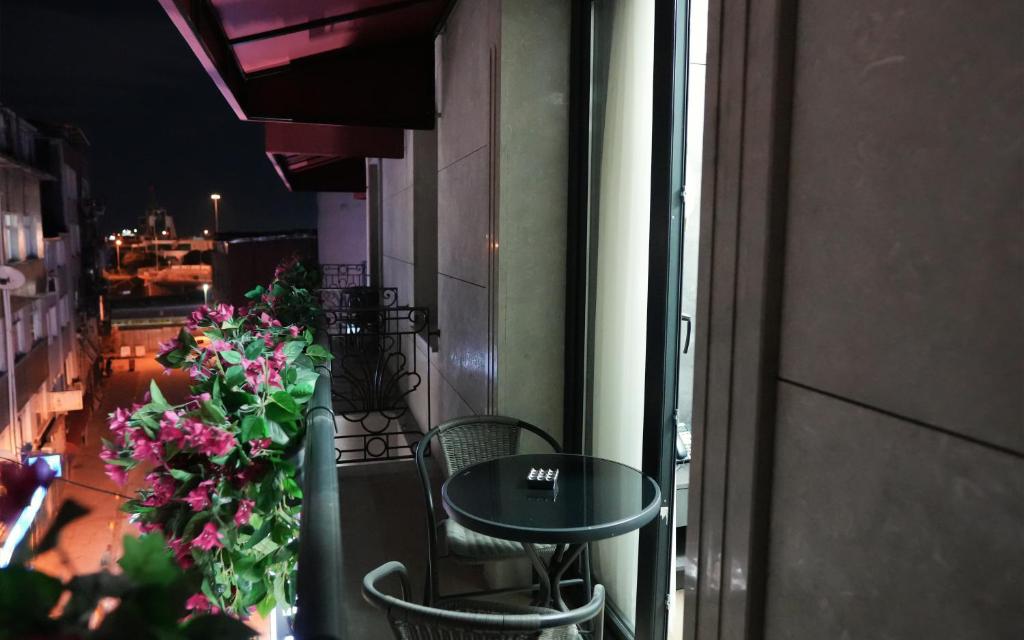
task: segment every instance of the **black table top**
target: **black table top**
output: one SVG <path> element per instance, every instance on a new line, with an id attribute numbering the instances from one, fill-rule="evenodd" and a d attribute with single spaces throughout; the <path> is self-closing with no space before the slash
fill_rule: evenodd
<path id="1" fill-rule="evenodd" d="M 579 543 L 611 538 L 641 527 L 651 521 L 659 512 L 661 499 L 659 487 L 653 480 L 634 468 L 605 459 L 579 455 L 553 454 L 525 454 L 493 459 L 463 469 L 447 480 L 442 487 L 442 497 L 445 510 L 454 521 L 478 533 L 516 541 L 536 543 Z M 526 479 L 531 468 L 558 468 L 557 492 L 528 488 Z"/>

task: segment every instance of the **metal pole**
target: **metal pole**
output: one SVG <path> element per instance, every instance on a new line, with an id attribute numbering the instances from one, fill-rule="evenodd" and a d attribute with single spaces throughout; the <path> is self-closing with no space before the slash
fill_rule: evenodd
<path id="1" fill-rule="evenodd" d="M 219 198 L 213 200 L 214 205 L 215 223 L 215 233 L 219 232 Z"/>

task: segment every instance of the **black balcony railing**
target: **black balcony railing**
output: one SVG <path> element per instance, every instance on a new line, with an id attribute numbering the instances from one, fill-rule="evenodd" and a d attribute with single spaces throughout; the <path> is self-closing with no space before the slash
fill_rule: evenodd
<path id="1" fill-rule="evenodd" d="M 320 264 L 322 287 L 326 289 L 342 289 L 354 287 L 363 287 L 369 285 L 366 263 L 334 264 Z"/>
<path id="2" fill-rule="evenodd" d="M 325 273 L 320 298 L 333 360 L 333 392 L 338 420 L 335 437 L 336 460 L 338 464 L 411 458 L 421 434 L 410 413 L 410 401 L 425 383 L 425 404 L 428 425 L 431 413 L 429 348 L 422 356 L 416 344 L 416 335 L 426 335 L 429 327 L 429 313 L 426 308 L 398 305 L 398 289 L 360 286 L 339 288 L 326 286 L 332 282 Z"/>
<path id="3" fill-rule="evenodd" d="M 331 362 L 319 368 L 320 375 L 315 386 L 313 398 L 306 413 L 306 438 L 303 463 L 303 506 L 300 529 L 297 583 L 297 610 L 295 622 L 295 637 L 305 640 L 342 640 L 344 626 L 342 600 L 342 541 L 338 476 L 335 462 L 334 439 L 335 422 L 331 394 Z M 328 344 L 326 330 L 317 331 L 319 343 L 326 348 Z"/>

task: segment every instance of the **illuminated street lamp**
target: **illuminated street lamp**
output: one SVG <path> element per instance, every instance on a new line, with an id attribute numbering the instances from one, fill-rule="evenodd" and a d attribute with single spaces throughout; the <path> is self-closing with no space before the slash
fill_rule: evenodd
<path id="1" fill-rule="evenodd" d="M 205 306 L 208 302 L 208 292 L 210 285 L 207 283 L 203 283 L 201 288 L 202 288 L 203 293 L 204 297 L 204 304 Z"/>
<path id="2" fill-rule="evenodd" d="M 120 273 L 121 269 L 120 250 L 122 245 L 122 239 L 119 238 L 115 240 L 115 244 L 117 260 L 117 271 Z"/>
<path id="3" fill-rule="evenodd" d="M 221 199 L 221 195 L 218 193 L 213 193 L 209 196 L 213 203 L 215 222 L 214 229 L 215 233 L 219 231 L 219 202 Z"/>

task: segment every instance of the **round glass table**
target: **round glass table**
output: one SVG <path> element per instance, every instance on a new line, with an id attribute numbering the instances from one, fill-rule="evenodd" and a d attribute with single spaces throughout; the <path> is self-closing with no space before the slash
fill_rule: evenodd
<path id="1" fill-rule="evenodd" d="M 540 604 L 566 609 L 559 590 L 561 577 L 590 542 L 615 537 L 646 525 L 659 514 L 661 499 L 659 487 L 652 478 L 631 467 L 605 459 L 581 455 L 551 453 L 517 455 L 493 459 L 470 466 L 452 475 L 442 486 L 442 499 L 445 510 L 455 522 L 478 533 L 522 543 L 541 579 Z M 557 469 L 558 476 L 553 488 L 532 488 L 528 480 L 531 469 Z M 536 548 L 538 544 L 556 545 L 551 559 L 545 566 Z"/>

